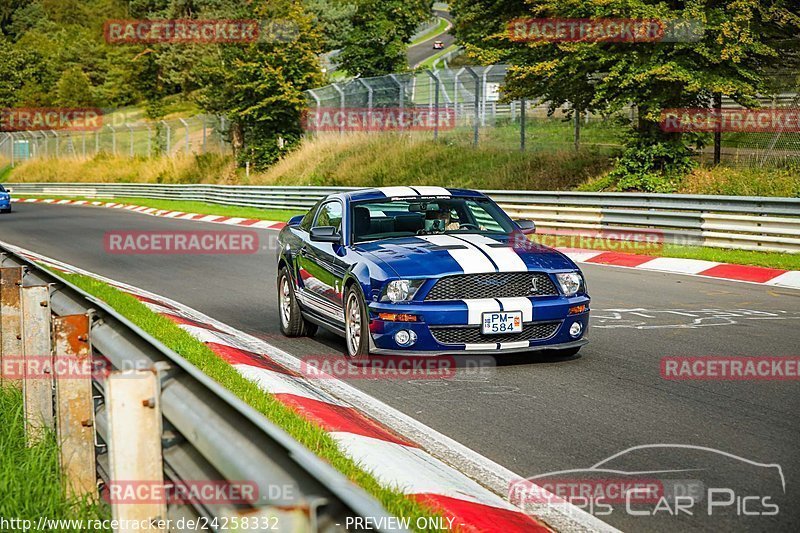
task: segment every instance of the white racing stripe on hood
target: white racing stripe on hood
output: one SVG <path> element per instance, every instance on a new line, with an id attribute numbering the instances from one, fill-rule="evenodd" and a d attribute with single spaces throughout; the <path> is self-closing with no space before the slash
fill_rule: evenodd
<path id="1" fill-rule="evenodd" d="M 468 306 L 468 324 L 472 325 L 481 324 L 482 314 L 486 312 L 496 312 L 501 310 L 500 302 L 493 298 L 485 298 L 483 299 L 469 299 L 461 300 Z"/>
<path id="2" fill-rule="evenodd" d="M 425 196 L 451 196 L 451 194 L 446 188 L 434 186 L 414 186 L 413 189 L 417 191 L 420 195 Z"/>
<path id="3" fill-rule="evenodd" d="M 446 250 L 449 254 L 458 264 L 464 274 L 487 273 L 498 272 L 493 263 L 487 258 L 485 254 L 475 247 L 451 236 L 447 235 L 429 235 L 418 237 L 432 244 L 442 246 L 453 246 L 459 248 Z"/>
<path id="4" fill-rule="evenodd" d="M 419 196 L 414 190 L 409 187 L 403 186 L 393 186 L 389 187 L 381 187 L 377 189 L 387 197 L 398 197 Z"/>
<path id="5" fill-rule="evenodd" d="M 475 246 L 488 255 L 491 259 L 498 267 L 499 271 L 504 272 L 514 272 L 527 271 L 528 269 L 525 263 L 522 259 L 511 246 L 503 246 L 499 247 L 489 246 L 491 244 L 498 244 L 498 241 L 482 235 L 472 234 L 458 235 L 458 239 L 466 241 Z"/>

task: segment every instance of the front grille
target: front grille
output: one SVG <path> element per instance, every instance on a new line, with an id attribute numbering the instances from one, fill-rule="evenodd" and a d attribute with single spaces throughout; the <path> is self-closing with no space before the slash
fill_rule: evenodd
<path id="1" fill-rule="evenodd" d="M 547 274 L 531 272 L 501 272 L 500 273 L 468 274 L 447 276 L 438 280 L 425 298 L 426 301 L 513 297 L 534 296 L 553 296 L 558 294 L 557 289 Z"/>
<path id="2" fill-rule="evenodd" d="M 534 322 L 523 324 L 522 332 L 512 334 L 482 335 L 480 326 L 458 327 L 447 326 L 439 327 L 434 326 L 430 327 L 431 332 L 436 341 L 442 344 L 460 344 L 510 342 L 533 340 L 545 340 L 555 335 L 561 322 Z"/>

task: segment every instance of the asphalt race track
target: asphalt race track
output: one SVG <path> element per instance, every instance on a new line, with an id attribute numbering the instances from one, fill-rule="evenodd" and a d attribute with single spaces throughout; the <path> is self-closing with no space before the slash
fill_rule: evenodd
<path id="1" fill-rule="evenodd" d="M 454 43 L 455 39 L 452 34 L 448 32 L 408 48 L 407 54 L 409 65 L 413 67 L 423 62 L 430 57 L 442 51 L 433 49 L 433 40 L 442 40 L 444 50 Z M 434 11 L 435 15 L 446 19 L 452 23 L 453 19 L 449 12 L 443 11 Z"/>
<path id="2" fill-rule="evenodd" d="M 682 470 L 681 477 L 707 488 L 730 489 L 718 498 L 732 498 L 730 505 L 716 505 L 710 518 L 705 501 L 677 517 L 662 507 L 655 517 L 628 515 L 624 502 L 614 504 L 612 514 L 600 518 L 624 530 L 666 531 L 675 530 L 789 530 L 800 521 L 800 429 L 798 381 L 669 381 L 660 377 L 662 356 L 800 356 L 800 291 L 603 266 L 583 265 L 593 302 L 591 341 L 576 358 L 565 360 L 533 355 L 507 356 L 494 367 L 461 370 L 454 378 L 434 380 L 354 380 L 353 385 L 521 475 L 532 476 L 569 469 L 585 469 L 633 446 L 652 444 L 695 445 L 733 454 L 675 448 L 636 450 L 613 461 L 614 468 L 627 471 Z M 275 290 L 274 231 L 258 230 L 266 249 L 257 255 L 118 255 L 105 253 L 103 235 L 108 230 L 240 230 L 234 227 L 168 219 L 109 209 L 17 203 L 12 214 L 0 215 L 0 239 L 114 279 L 172 298 L 300 357 L 343 354 L 343 340 L 324 332 L 311 339 L 286 339 L 279 334 Z M 769 502 L 780 505 L 777 515 L 742 517 L 745 512 L 772 512 Z M 785 494 L 776 468 L 752 464 L 780 465 L 785 481 Z"/>

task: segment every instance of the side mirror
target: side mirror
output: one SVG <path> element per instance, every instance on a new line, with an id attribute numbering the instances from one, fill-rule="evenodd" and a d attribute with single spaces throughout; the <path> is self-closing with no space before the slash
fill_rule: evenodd
<path id="1" fill-rule="evenodd" d="M 341 243 L 341 236 L 335 227 L 331 226 L 319 226 L 311 228 L 310 235 L 311 240 L 318 242 Z"/>
<path id="2" fill-rule="evenodd" d="M 296 215 L 290 218 L 287 224 L 287 225 L 291 226 L 295 226 L 299 225 L 302 221 L 305 215 L 300 214 L 302 215 Z"/>
<path id="3" fill-rule="evenodd" d="M 516 220 L 515 222 L 520 230 L 521 230 L 523 234 L 531 234 L 535 233 L 536 229 L 535 223 L 531 220 L 524 219 L 522 220 Z"/>

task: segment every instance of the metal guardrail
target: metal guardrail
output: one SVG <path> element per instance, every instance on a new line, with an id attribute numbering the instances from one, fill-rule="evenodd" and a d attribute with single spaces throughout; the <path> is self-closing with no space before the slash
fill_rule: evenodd
<path id="1" fill-rule="evenodd" d="M 247 481 L 258 488 L 255 501 L 227 503 L 182 502 L 167 507 L 167 517 L 173 520 L 206 518 L 212 525 L 214 518 L 280 516 L 282 531 L 346 531 L 346 517 L 375 517 L 379 521 L 390 516 L 377 501 L 229 391 L 101 301 L 0 245 L 0 264 L 5 272 L 23 270 L 20 293 L 27 287 L 39 287 L 46 298 L 49 289 L 49 308 L 54 317 L 90 315 L 89 333 L 93 362 L 108 362 L 113 369 L 146 369 L 156 375 L 160 384 L 159 403 L 163 433 L 153 437 L 162 444 L 159 451 L 163 461 L 165 483 L 209 481 L 218 483 Z M 83 426 L 94 426 L 97 449 L 97 475 L 108 484 L 110 472 L 108 448 L 111 421 L 107 405 L 109 381 L 93 381 L 95 403 L 94 422 Z M 291 489 L 275 491 L 275 486 Z M 5 316 L 2 329 L 8 329 Z M 3 303 L 3 314 L 10 312 Z"/>
<path id="2" fill-rule="evenodd" d="M 485 192 L 496 201 L 514 218 L 530 218 L 547 231 L 599 231 L 609 234 L 616 232 L 621 234 L 642 231 L 661 234 L 665 242 L 688 245 L 794 253 L 800 252 L 800 198 L 717 196 L 672 194 L 606 193 L 490 190 Z M 17 195 L 44 195 L 83 196 L 95 198 L 141 197 L 158 199 L 189 200 L 225 205 L 305 210 L 327 194 L 354 189 L 345 187 L 298 187 L 222 185 L 27 183 L 6 185 Z"/>

